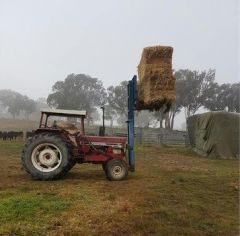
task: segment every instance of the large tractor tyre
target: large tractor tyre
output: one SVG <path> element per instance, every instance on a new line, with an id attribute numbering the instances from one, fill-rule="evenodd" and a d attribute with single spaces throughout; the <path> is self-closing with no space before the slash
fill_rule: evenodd
<path id="1" fill-rule="evenodd" d="M 70 171 L 76 164 L 77 163 L 76 159 L 71 156 L 69 164 L 67 170 L 66 168 L 66 172 Z M 70 150 L 72 150 L 74 146 L 73 146 L 69 140 L 64 140 L 64 142 L 66 142 L 67 147 L 70 153 Z"/>
<path id="2" fill-rule="evenodd" d="M 128 168 L 127 164 L 124 160 L 116 159 L 112 159 L 108 161 L 105 167 L 105 170 L 107 178 L 112 181 L 120 181 L 126 179 L 128 175 Z"/>
<path id="3" fill-rule="evenodd" d="M 33 136 L 29 138 L 28 138 L 27 142 L 23 151 L 23 155 L 24 154 L 26 147 L 30 146 L 34 140 L 39 138 L 40 135 L 35 135 Z M 65 174 L 73 168 L 77 162 L 74 158 L 70 158 L 69 164 L 65 171 Z M 73 146 L 70 141 L 66 139 L 67 140 L 62 140 L 61 138 L 61 141 L 64 141 L 66 146 L 67 146 L 68 150 L 71 150 Z M 31 174 L 28 169 L 25 168 L 23 162 L 23 157 L 22 160 L 23 167 L 27 173 Z M 55 136 L 59 138 L 59 137 L 54 134 L 47 134 L 49 136 Z M 41 134 L 41 136 L 43 135 L 45 136 L 46 134 Z"/>
<path id="4" fill-rule="evenodd" d="M 22 163 L 23 167 L 33 178 L 39 180 L 50 180 L 57 179 L 63 176 L 72 168 L 75 163 L 71 155 L 68 147 L 68 143 L 58 136 L 51 134 L 40 134 L 35 136 L 27 142 L 24 148 L 22 156 Z"/>

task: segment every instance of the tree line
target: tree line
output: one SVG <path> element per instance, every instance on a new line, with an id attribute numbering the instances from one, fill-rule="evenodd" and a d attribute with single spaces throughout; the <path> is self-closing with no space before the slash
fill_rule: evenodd
<path id="1" fill-rule="evenodd" d="M 184 110 L 186 118 L 196 113 L 201 107 L 211 111 L 224 110 L 231 112 L 240 112 L 239 99 L 240 83 L 232 83 L 218 84 L 215 80 L 215 70 L 210 69 L 205 71 L 193 71 L 186 69 L 173 72 L 176 79 L 176 101 L 168 113 L 163 113 L 159 110 L 152 113 L 145 112 L 137 113 L 137 125 L 142 126 L 149 126 L 150 123 L 156 126 L 173 129 L 175 117 L 182 110 Z M 96 78 L 83 74 L 71 74 L 66 77 L 64 81 L 57 81 L 52 87 L 52 91 L 46 99 L 46 103 L 51 107 L 62 109 L 71 109 L 86 110 L 88 114 L 88 124 L 100 118 L 97 109 L 100 105 L 105 107 L 105 119 L 110 121 L 111 126 L 115 120 L 120 124 L 126 123 L 127 115 L 127 81 L 123 81 L 117 85 L 104 88 L 102 81 Z M 0 105 L 3 109 L 7 109 L 15 119 L 21 113 L 25 114 L 25 118 L 29 118 L 32 113 L 36 111 L 38 102 L 16 92 L 9 90 L 0 90 Z"/>
<path id="2" fill-rule="evenodd" d="M 35 119 L 39 118 L 39 110 L 42 108 L 50 107 L 46 104 L 46 99 L 44 98 L 39 98 L 36 100 L 34 100 L 25 95 L 23 95 L 17 92 L 11 90 L 3 89 L 4 90 L 0 90 L 0 117 L 2 117 L 9 118 L 9 114 L 13 119 L 19 118 L 29 120 L 30 116 L 32 118 L 30 119 Z"/>
<path id="3" fill-rule="evenodd" d="M 192 71 L 187 69 L 183 70 L 182 69 L 175 72 L 174 75 L 176 79 L 176 101 L 169 112 L 170 113 L 165 114 L 166 126 L 168 128 L 173 128 L 174 120 L 175 116 L 183 109 L 186 117 L 187 118 L 192 115 L 194 115 L 201 107 L 210 111 L 220 111 L 224 110 L 230 112 L 240 112 L 240 98 L 239 94 L 240 90 L 240 83 L 236 83 L 230 84 L 231 83 L 218 84 L 215 80 L 215 70 L 211 69 L 202 71 Z"/>
<path id="4" fill-rule="evenodd" d="M 36 102 L 32 99 L 31 99 L 27 96 L 21 94 L 17 92 L 10 90 L 0 90 L 0 106 L 3 113 L 3 110 L 7 110 L 12 116 L 14 119 L 21 114 L 22 112 L 27 120 L 31 114 L 36 110 Z"/>

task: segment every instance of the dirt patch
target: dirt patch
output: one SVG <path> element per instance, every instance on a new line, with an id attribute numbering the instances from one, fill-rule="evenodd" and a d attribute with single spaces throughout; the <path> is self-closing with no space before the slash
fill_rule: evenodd
<path id="1" fill-rule="evenodd" d="M 0 170 L 0 191 L 5 189 L 8 188 L 14 188 L 25 184 L 26 182 L 31 181 L 31 179 L 27 174 L 26 176 L 24 172 L 21 165 L 21 153 L 20 149 L 16 154 L 14 150 L 11 150 L 11 146 L 16 142 L 7 142 L 7 141 L 3 144 L 5 144 L 5 148 L 2 147 L 0 152 L 0 159 L 1 163 Z M 10 150 L 6 150 L 8 145 Z"/>

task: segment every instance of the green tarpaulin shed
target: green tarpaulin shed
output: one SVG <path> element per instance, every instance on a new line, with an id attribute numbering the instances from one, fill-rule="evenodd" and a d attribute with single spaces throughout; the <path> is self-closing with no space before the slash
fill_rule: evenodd
<path id="1" fill-rule="evenodd" d="M 187 119 L 187 125 L 190 144 L 195 152 L 201 155 L 212 157 L 218 157 L 229 158 L 233 157 L 238 158 L 240 157 L 239 138 L 240 113 L 222 112 L 208 112 L 206 113 L 192 116 Z"/>

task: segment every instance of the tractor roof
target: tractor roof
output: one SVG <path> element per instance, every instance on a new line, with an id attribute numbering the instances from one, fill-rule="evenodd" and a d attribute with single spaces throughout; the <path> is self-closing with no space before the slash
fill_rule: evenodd
<path id="1" fill-rule="evenodd" d="M 41 112 L 47 114 L 47 115 L 58 116 L 75 117 L 80 117 L 78 116 L 85 117 L 86 115 L 86 111 L 74 110 L 57 109 L 42 109 Z"/>

